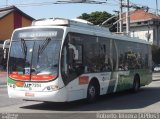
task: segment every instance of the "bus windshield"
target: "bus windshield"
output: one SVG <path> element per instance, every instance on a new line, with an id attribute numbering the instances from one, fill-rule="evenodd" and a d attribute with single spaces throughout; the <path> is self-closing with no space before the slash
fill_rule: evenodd
<path id="1" fill-rule="evenodd" d="M 14 33 L 12 41 L 10 50 L 8 67 L 9 73 L 10 78 L 17 80 L 46 81 L 52 80 L 56 78 L 58 74 L 59 59 L 61 42 L 62 41 L 63 31 L 62 29 L 32 29 L 28 30 L 18 31 Z"/>

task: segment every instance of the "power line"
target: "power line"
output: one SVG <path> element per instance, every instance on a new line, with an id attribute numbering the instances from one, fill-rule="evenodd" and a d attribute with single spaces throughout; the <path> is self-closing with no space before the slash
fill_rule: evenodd
<path id="1" fill-rule="evenodd" d="M 42 6 L 49 5 L 58 4 L 55 2 L 43 2 L 39 3 L 32 3 L 18 4 L 11 4 L 16 6 L 19 7 L 23 7 L 36 6 Z M 2 7 L 4 6 L 6 5 L 2 5 Z"/>
<path id="2" fill-rule="evenodd" d="M 66 2 L 67 3 L 63 2 L 65 3 L 59 2 L 55 1 L 57 2 L 39 2 L 31 3 L 17 4 L 11 4 L 16 6 L 19 7 L 23 7 L 38 6 L 45 6 L 57 4 L 69 4 Z M 146 6 L 140 4 L 136 4 L 132 2 L 130 2 L 130 8 L 138 9 L 142 9 L 142 8 L 147 10 L 145 11 L 151 10 L 155 12 L 155 11 L 157 12 L 155 13 L 160 12 L 160 9 L 157 8 L 157 9 Z M 112 6 L 119 6 L 120 2 L 119 0 L 112 0 L 115 2 L 113 3 L 114 2 L 109 2 L 109 0 L 105 1 L 107 2 L 98 2 L 96 3 L 96 1 L 91 1 L 91 3 L 87 2 L 84 4 L 97 4 L 106 5 L 106 4 Z M 5 6 L 7 5 L 8 7 L 9 3 L 8 0 L 6 0 L 6 4 L 6 5 L 2 5 L 0 7 L 7 7 Z M 124 4 L 126 3 L 122 2 L 124 6 L 126 5 Z M 74 2 L 69 2 L 72 3 Z M 125 0 L 121 0 L 123 1 Z"/>
<path id="3" fill-rule="evenodd" d="M 154 11 L 154 13 L 159 13 L 160 12 L 160 9 L 158 9 L 158 0 L 156 0 L 156 5 L 157 7 L 156 8 L 151 8 L 152 7 L 145 6 L 141 4 L 137 4 L 137 3 L 130 2 L 130 8 L 132 8 L 132 9 L 145 9 L 146 11 L 151 11 L 152 12 Z M 114 0 L 116 3 L 120 4 L 120 1 L 119 0 Z M 124 5 L 126 4 L 123 2 Z M 123 1 L 124 1 L 124 0 Z"/>
<path id="4" fill-rule="evenodd" d="M 75 3 L 83 3 L 96 4 L 102 4 L 106 3 L 107 0 L 106 1 L 102 0 L 104 1 L 100 0 L 97 1 L 93 0 L 66 0 L 68 1 L 64 0 L 57 1 L 58 4 L 62 4 Z"/>
<path id="5" fill-rule="evenodd" d="M 150 7 L 146 6 L 145 6 L 141 4 L 136 4 L 132 2 L 130 2 L 131 4 L 142 8 L 148 8 L 149 11 L 151 11 L 151 10 L 155 12 L 156 14 L 155 10 L 156 11 L 160 12 L 160 9 L 156 8 L 157 9 L 153 8 Z M 157 3 L 157 5 L 158 5 L 158 4 Z"/>
<path id="6" fill-rule="evenodd" d="M 86 2 L 74 2 L 70 1 L 72 2 L 63 1 L 49 2 L 39 2 L 31 3 L 17 4 L 10 4 L 10 5 L 14 5 L 18 7 L 23 7 L 38 6 L 44 6 L 48 5 L 61 4 L 76 4 L 74 3 L 79 4 L 81 3 L 86 4 L 96 4 L 107 5 L 105 4 L 113 6 L 118 6 L 118 4 L 109 2 L 107 1 L 103 2 L 103 1 L 98 2 L 100 1 L 91 1 L 93 0 Z M 7 5 L 8 6 L 9 5 L 8 1 L 9 0 L 6 0 L 6 5 L 1 5 L 0 7 L 5 7 Z"/>
<path id="7" fill-rule="evenodd" d="M 73 4 L 77 3 L 78 4 L 82 3 L 87 4 L 106 4 L 106 0 L 105 2 L 101 1 L 92 1 L 88 0 L 90 1 L 86 0 L 82 0 L 82 2 L 75 2 L 72 0 L 70 1 L 63 1 L 49 2 L 39 2 L 31 3 L 17 4 L 12 4 L 18 7 L 22 7 L 35 6 L 43 6 L 47 5 L 60 4 Z M 2 5 L 3 8 L 5 5 Z M 5 3 L 8 4 L 8 3 L 9 2 Z"/>

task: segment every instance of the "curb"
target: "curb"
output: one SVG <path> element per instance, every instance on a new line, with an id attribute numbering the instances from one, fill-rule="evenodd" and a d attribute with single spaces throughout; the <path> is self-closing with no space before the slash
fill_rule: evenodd
<path id="1" fill-rule="evenodd" d="M 154 79 L 156 80 L 151 80 L 154 81 L 160 81 L 160 79 Z"/>

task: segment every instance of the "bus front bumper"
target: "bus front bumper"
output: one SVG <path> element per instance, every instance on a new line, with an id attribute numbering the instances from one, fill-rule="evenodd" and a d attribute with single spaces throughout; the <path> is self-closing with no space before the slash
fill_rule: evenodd
<path id="1" fill-rule="evenodd" d="M 8 85 L 8 94 L 9 98 L 15 98 L 27 100 L 37 101 L 41 101 L 56 102 L 66 102 L 67 100 L 67 93 L 66 88 L 64 88 L 54 91 L 48 92 L 42 91 L 44 92 L 40 91 L 42 92 L 34 91 L 30 91 L 14 90 L 12 87 L 11 89 Z"/>

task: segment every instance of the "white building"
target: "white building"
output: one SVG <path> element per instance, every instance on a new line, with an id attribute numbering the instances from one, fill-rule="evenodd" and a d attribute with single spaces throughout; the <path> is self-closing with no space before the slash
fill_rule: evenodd
<path id="1" fill-rule="evenodd" d="M 160 46 L 160 16 L 158 16 L 152 13 L 146 12 L 146 11 L 142 9 L 140 9 L 130 12 L 130 23 L 131 21 L 130 28 L 130 35 L 133 37 L 137 37 L 141 39 L 145 39 L 147 41 L 151 42 L 153 44 Z"/>

